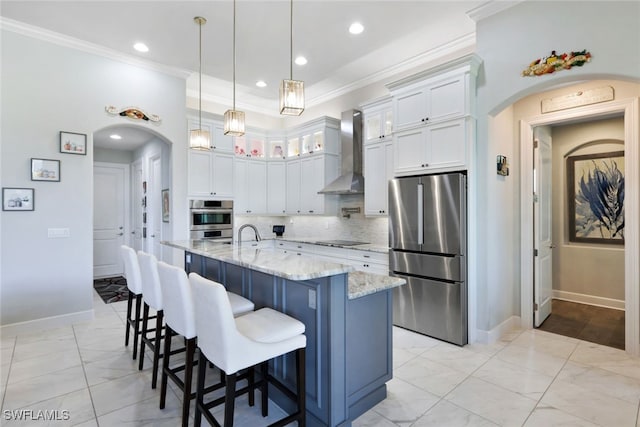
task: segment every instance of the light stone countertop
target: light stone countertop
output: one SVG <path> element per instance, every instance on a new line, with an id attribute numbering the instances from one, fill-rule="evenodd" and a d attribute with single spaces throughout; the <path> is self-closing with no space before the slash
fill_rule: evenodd
<path id="1" fill-rule="evenodd" d="M 280 277 L 291 280 L 306 280 L 348 273 L 348 298 L 353 299 L 402 285 L 406 282 L 400 278 L 370 273 L 355 271 L 353 266 L 332 262 L 318 260 L 313 257 L 280 252 L 270 247 L 263 248 L 252 246 L 241 246 L 202 240 L 185 240 L 183 241 L 163 241 L 162 244 L 196 254 Z"/>

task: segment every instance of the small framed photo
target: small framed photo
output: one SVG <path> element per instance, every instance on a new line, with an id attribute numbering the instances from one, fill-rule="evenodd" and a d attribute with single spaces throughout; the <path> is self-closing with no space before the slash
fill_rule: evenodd
<path id="1" fill-rule="evenodd" d="M 60 152 L 63 153 L 83 155 L 86 155 L 87 135 L 77 133 L 61 131 L 60 134 Z"/>
<path id="2" fill-rule="evenodd" d="M 31 181 L 49 181 L 60 182 L 60 160 L 41 159 L 33 158 L 31 160 Z"/>
<path id="3" fill-rule="evenodd" d="M 3 211 L 34 211 L 34 188 L 6 188 L 2 187 Z"/>
<path id="4" fill-rule="evenodd" d="M 163 189 L 162 192 L 162 221 L 167 223 L 170 222 L 170 200 L 169 189 Z"/>

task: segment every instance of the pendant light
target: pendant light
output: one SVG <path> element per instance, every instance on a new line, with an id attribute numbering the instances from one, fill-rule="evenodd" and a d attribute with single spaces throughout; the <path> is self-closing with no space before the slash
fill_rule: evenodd
<path id="1" fill-rule="evenodd" d="M 224 114 L 224 135 L 241 136 L 245 135 L 245 113 L 241 111 L 237 111 L 235 107 L 236 93 L 236 1 L 234 0 L 233 3 L 233 107 L 231 110 L 227 110 Z"/>
<path id="2" fill-rule="evenodd" d="M 299 116 L 304 110 L 304 81 L 293 80 L 293 0 L 290 0 L 290 79 L 282 81 L 280 89 L 280 114 L 285 115 L 294 115 Z"/>
<path id="3" fill-rule="evenodd" d="M 199 118 L 198 129 L 192 130 L 190 132 L 190 137 L 189 144 L 191 149 L 206 150 L 211 150 L 210 136 L 210 132 L 202 128 L 202 26 L 207 22 L 205 18 L 201 17 L 195 17 L 193 21 L 199 25 Z"/>

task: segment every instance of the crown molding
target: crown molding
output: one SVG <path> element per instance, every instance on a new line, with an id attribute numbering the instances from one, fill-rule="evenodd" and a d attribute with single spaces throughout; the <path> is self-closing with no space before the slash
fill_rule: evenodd
<path id="1" fill-rule="evenodd" d="M 141 59 L 134 56 L 124 54 L 115 50 L 99 45 L 65 35 L 4 17 L 0 17 L 0 29 L 5 30 L 58 45 L 78 50 L 135 66 L 185 79 L 192 73 L 189 70 L 166 66 L 158 63 Z"/>
<path id="2" fill-rule="evenodd" d="M 492 0 L 472 9 L 467 12 L 467 16 L 471 19 L 475 21 L 476 23 L 488 17 L 496 14 L 512 7 L 526 0 L 512 0 L 504 1 Z"/>
<path id="3" fill-rule="evenodd" d="M 476 34 L 474 32 L 463 36 L 409 59 L 377 72 L 357 81 L 347 84 L 318 96 L 306 100 L 307 108 L 315 106 L 369 85 L 376 83 L 425 64 L 435 63 L 443 58 L 468 50 L 472 51 L 475 47 L 476 39 Z"/>

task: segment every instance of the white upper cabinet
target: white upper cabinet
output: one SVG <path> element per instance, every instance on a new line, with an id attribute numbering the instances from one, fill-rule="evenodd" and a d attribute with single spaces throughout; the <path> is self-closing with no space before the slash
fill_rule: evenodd
<path id="1" fill-rule="evenodd" d="M 334 214 L 337 206 L 335 196 L 328 196 L 317 193 L 327 184 L 337 178 L 339 170 L 338 157 L 331 155 L 314 156 L 288 161 L 286 165 L 286 213 L 294 215 L 298 214 L 313 215 Z"/>
<path id="2" fill-rule="evenodd" d="M 229 199 L 233 197 L 233 154 L 211 151 L 189 150 L 188 161 L 188 195 L 191 197 L 225 199 Z"/>
<path id="3" fill-rule="evenodd" d="M 236 158 L 234 165 L 234 211 L 238 214 L 263 214 L 267 212 L 267 165 L 264 161 L 242 158 Z"/>
<path id="4" fill-rule="evenodd" d="M 393 110 L 391 97 L 385 97 L 362 106 L 364 141 L 365 144 L 377 142 L 381 140 L 392 138 L 393 126 Z"/>
<path id="5" fill-rule="evenodd" d="M 394 165 L 393 160 L 393 144 L 391 140 L 387 140 L 379 143 L 365 145 L 364 150 L 364 175 L 365 179 L 364 212 L 366 216 L 384 216 L 388 215 L 388 181 L 393 178 Z"/>
<path id="6" fill-rule="evenodd" d="M 213 122 L 212 128 L 213 126 L 212 141 L 214 150 L 218 150 L 230 152 L 233 150 L 233 137 L 224 134 L 224 126 L 222 122 Z"/>
<path id="7" fill-rule="evenodd" d="M 433 173 L 468 169 L 468 156 L 474 143 L 475 81 L 480 62 L 473 54 L 443 65 L 386 86 L 391 90 L 394 119 L 394 174 L 398 176 L 419 173 Z"/>
<path id="8" fill-rule="evenodd" d="M 394 170 L 396 175 L 410 174 L 417 171 L 427 173 L 462 169 L 466 167 L 467 152 L 471 135 L 470 128 L 470 118 L 462 118 L 433 125 L 409 130 L 397 133 L 395 137 L 394 152 Z"/>
<path id="9" fill-rule="evenodd" d="M 267 176 L 266 180 L 267 184 L 267 213 L 276 215 L 277 213 L 281 215 L 286 213 L 286 190 L 287 186 L 286 175 L 286 163 L 283 161 L 273 161 L 267 163 Z"/>
<path id="10" fill-rule="evenodd" d="M 396 117 L 395 127 L 397 131 L 425 124 L 435 123 L 442 120 L 460 117 L 468 113 L 466 98 L 468 75 L 463 74 L 449 77 L 435 82 L 431 81 L 416 88 L 410 88 L 399 92 L 394 98 Z"/>

